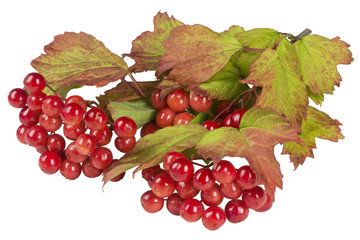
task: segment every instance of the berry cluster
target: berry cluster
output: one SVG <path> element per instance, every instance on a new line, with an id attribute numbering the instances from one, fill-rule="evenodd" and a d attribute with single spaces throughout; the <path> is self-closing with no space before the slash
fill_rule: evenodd
<path id="1" fill-rule="evenodd" d="M 235 168 L 232 163 L 226 160 L 222 160 L 215 166 L 210 169 L 210 165 L 204 166 L 196 170 L 194 166 L 199 165 L 194 162 L 186 158 L 182 153 L 176 152 L 171 152 L 166 155 L 163 164 L 163 168 L 158 165 L 142 170 L 142 176 L 148 183 L 151 189 L 141 196 L 141 204 L 146 211 L 152 213 L 160 211 L 163 207 L 165 199 L 167 208 L 173 215 L 179 215 L 188 222 L 194 222 L 201 219 L 204 226 L 210 230 L 215 230 L 221 227 L 225 223 L 226 219 L 230 222 L 237 223 L 245 220 L 248 216 L 250 208 L 261 213 L 268 210 L 272 207 L 272 202 L 269 196 L 262 187 L 258 186 L 256 176 L 249 166 L 243 166 L 238 169 Z M 230 199 L 226 204 L 224 209 L 219 206 L 225 198 Z M 195 198 L 200 192 L 200 199 Z M 203 208 L 206 204 L 207 209 Z"/>
<path id="2" fill-rule="evenodd" d="M 64 100 L 61 96 L 53 95 L 46 95 L 43 91 L 46 86 L 46 82 L 43 76 L 37 73 L 29 73 L 24 80 L 24 89 L 16 88 L 10 91 L 8 98 L 10 105 L 16 108 L 21 108 L 19 118 L 22 125 L 18 127 L 16 135 L 20 142 L 34 147 L 41 155 L 39 159 L 39 166 L 44 173 L 49 174 L 53 174 L 59 171 L 66 178 L 72 180 L 77 179 L 81 173 L 90 178 L 94 178 L 99 176 L 115 161 L 111 150 L 105 146 L 109 144 L 113 135 L 112 128 L 118 137 L 114 141 L 117 149 L 122 152 L 128 152 L 135 146 L 136 140 L 134 136 L 137 129 L 135 122 L 131 119 L 126 117 L 121 117 L 115 121 L 113 126 L 108 125 L 108 118 L 106 114 L 102 109 L 95 107 L 88 108 L 87 103 L 81 96 L 71 96 Z M 124 173 L 111 180 L 118 181 L 123 178 L 125 173 Z M 63 136 L 56 132 L 62 127 L 63 132 Z M 70 143 L 66 144 L 66 138 Z"/>

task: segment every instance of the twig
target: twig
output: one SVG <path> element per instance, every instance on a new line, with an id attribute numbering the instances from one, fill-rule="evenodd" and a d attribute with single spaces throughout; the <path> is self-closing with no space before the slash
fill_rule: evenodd
<path id="1" fill-rule="evenodd" d="M 146 96 L 143 92 L 138 84 L 138 83 L 134 77 L 133 76 L 131 72 L 129 72 L 128 75 L 130 77 L 138 91 L 141 96 L 144 97 Z"/>

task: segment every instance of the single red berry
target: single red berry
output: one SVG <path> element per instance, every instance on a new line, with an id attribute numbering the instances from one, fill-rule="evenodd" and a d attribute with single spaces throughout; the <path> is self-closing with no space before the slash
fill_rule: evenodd
<path id="1" fill-rule="evenodd" d="M 197 189 L 201 191 L 207 191 L 211 190 L 214 186 L 215 184 L 215 180 L 214 178 L 211 170 L 206 168 L 201 168 L 195 172 L 192 180 L 193 186 Z"/>
<path id="2" fill-rule="evenodd" d="M 39 118 L 39 122 L 40 126 L 42 126 L 46 131 L 50 132 L 54 132 L 58 130 L 62 125 L 62 120 L 60 116 L 54 117 L 50 117 L 43 113 L 42 113 Z"/>
<path id="3" fill-rule="evenodd" d="M 223 161 L 218 162 L 214 168 L 212 170 L 214 178 L 220 183 L 224 184 L 233 182 L 235 180 L 236 174 L 236 170 L 232 163 L 226 160 L 221 160 Z"/>
<path id="4" fill-rule="evenodd" d="M 178 193 L 174 193 L 168 197 L 167 200 L 166 205 L 169 212 L 174 215 L 180 215 L 180 207 L 184 199 L 181 198 Z"/>
<path id="5" fill-rule="evenodd" d="M 136 124 L 131 118 L 127 117 L 119 117 L 115 122 L 113 127 L 116 134 L 120 137 L 125 138 L 129 138 L 135 136 L 137 130 L 137 126 Z"/>
<path id="6" fill-rule="evenodd" d="M 163 169 L 159 168 L 160 169 L 154 169 L 156 170 L 152 171 L 150 176 L 148 180 L 147 181 L 150 188 L 152 188 L 152 185 L 154 181 L 155 177 L 161 174 L 166 173 Z"/>
<path id="7" fill-rule="evenodd" d="M 26 131 L 25 136 L 25 140 L 28 145 L 35 147 L 39 147 L 44 145 L 47 143 L 48 133 L 40 126 L 36 125 L 31 127 Z"/>
<path id="8" fill-rule="evenodd" d="M 77 138 L 75 142 L 76 148 L 79 153 L 83 155 L 89 155 L 93 153 L 95 151 L 97 143 L 95 138 L 92 135 L 84 133 Z"/>
<path id="9" fill-rule="evenodd" d="M 169 152 L 165 157 L 163 164 L 163 167 L 165 171 L 169 172 L 171 164 L 177 159 L 181 158 L 185 158 L 187 157 L 183 154 L 179 152 Z"/>
<path id="10" fill-rule="evenodd" d="M 187 124 L 191 121 L 192 121 L 194 117 L 190 114 L 186 112 L 184 112 L 182 113 L 176 114 L 173 120 L 173 125 L 186 124 Z"/>
<path id="11" fill-rule="evenodd" d="M 95 167 L 91 165 L 90 160 L 89 158 L 83 162 L 82 165 L 82 171 L 86 177 L 90 178 L 94 178 L 100 176 L 102 174 L 103 170 L 95 168 Z"/>
<path id="12" fill-rule="evenodd" d="M 61 160 L 58 154 L 54 152 L 50 151 L 47 151 L 40 156 L 39 161 L 39 166 L 42 171 L 47 174 L 53 174 L 57 172 L 60 168 L 61 162 Z"/>
<path id="13" fill-rule="evenodd" d="M 206 129 L 210 131 L 220 128 L 220 125 L 217 123 L 213 121 L 209 120 L 206 121 L 202 124 Z"/>
<path id="14" fill-rule="evenodd" d="M 73 180 L 77 179 L 80 176 L 82 169 L 81 165 L 79 163 L 75 163 L 68 160 L 64 160 L 61 164 L 60 168 L 60 172 L 66 179 Z"/>
<path id="15" fill-rule="evenodd" d="M 80 105 L 83 109 L 85 113 L 87 109 L 86 101 L 80 96 L 78 95 L 74 95 L 69 97 L 68 97 L 65 102 L 65 105 L 72 103 L 76 103 Z"/>
<path id="16" fill-rule="evenodd" d="M 89 129 L 94 130 L 101 130 L 105 128 L 107 126 L 108 118 L 106 114 L 102 109 L 98 108 L 93 108 L 86 112 L 84 119 L 85 123 L 85 124 Z"/>
<path id="17" fill-rule="evenodd" d="M 158 165 L 155 165 L 151 167 L 143 169 L 141 173 L 142 173 L 142 176 L 147 182 L 151 176 L 152 172 L 157 169 L 160 169 L 160 165 L 156 164 Z"/>
<path id="18" fill-rule="evenodd" d="M 157 126 L 156 122 L 150 122 L 148 123 L 147 123 L 141 128 L 140 132 L 140 136 L 143 137 L 149 134 L 153 134 L 154 133 L 159 129 L 160 129 L 158 125 Z"/>
<path id="19" fill-rule="evenodd" d="M 67 124 L 74 125 L 78 124 L 83 120 L 84 112 L 83 108 L 78 104 L 76 103 L 69 103 L 71 104 L 66 104 L 63 108 L 61 112 L 61 117 L 64 123 Z"/>
<path id="20" fill-rule="evenodd" d="M 98 147 L 99 146 L 104 146 L 110 143 L 112 137 L 112 133 L 111 129 L 107 126 L 104 126 L 106 127 L 100 130 L 90 130 L 90 135 L 91 135 L 96 139 Z"/>
<path id="21" fill-rule="evenodd" d="M 153 213 L 157 212 L 161 210 L 164 204 L 164 199 L 157 196 L 150 190 L 146 192 L 141 196 L 141 204 L 145 211 L 150 212 L 148 213 Z"/>
<path id="22" fill-rule="evenodd" d="M 95 149 L 95 150 L 90 156 L 90 161 L 93 166 L 99 169 L 103 169 L 108 167 L 111 165 L 113 160 L 113 156 L 111 150 L 107 148 L 103 147 L 99 147 Z"/>
<path id="23" fill-rule="evenodd" d="M 241 196 L 242 192 L 242 188 L 238 186 L 235 182 L 231 182 L 231 183 L 224 184 L 220 184 L 220 190 L 224 197 L 231 199 L 237 199 Z"/>
<path id="24" fill-rule="evenodd" d="M 80 163 L 85 161 L 88 157 L 87 155 L 83 155 L 79 153 L 76 147 L 76 146 L 75 142 L 71 142 L 67 147 L 65 151 L 65 153 L 67 160 L 71 161 L 75 163 Z"/>
<path id="25" fill-rule="evenodd" d="M 175 183 L 174 181 L 168 173 L 162 173 L 164 174 L 160 174 L 155 177 L 153 182 L 151 188 L 153 192 L 156 196 L 164 198 L 168 197 L 174 192 L 175 188 Z"/>
<path id="26" fill-rule="evenodd" d="M 57 134 L 52 134 L 54 135 L 49 136 L 47 140 L 47 148 L 51 151 L 58 153 L 64 151 L 66 144 L 65 140 L 61 135 Z"/>
<path id="27" fill-rule="evenodd" d="M 213 100 L 209 99 L 207 96 L 203 96 L 200 94 L 192 94 L 192 95 L 189 101 L 189 104 L 192 109 L 198 112 L 204 112 L 210 109 L 213 103 Z"/>
<path id="28" fill-rule="evenodd" d="M 245 190 L 244 189 L 242 198 L 245 203 L 249 208 L 253 209 L 257 209 L 261 207 L 265 204 L 266 200 L 266 194 L 264 190 L 259 186 L 257 186 L 253 188 L 248 190 Z"/>
<path id="29" fill-rule="evenodd" d="M 194 199 L 187 199 L 183 201 L 180 207 L 180 216 L 185 220 L 189 222 L 195 222 L 199 220 L 203 215 L 204 211 L 204 207 L 202 203 L 198 200 Z"/>
<path id="30" fill-rule="evenodd" d="M 237 200 L 232 200 L 227 203 L 225 207 L 225 212 L 227 220 L 232 223 L 237 223 L 243 221 L 247 218 L 249 213 L 249 209 L 247 205 L 241 200 L 239 200 L 235 199 Z"/>
<path id="31" fill-rule="evenodd" d="M 169 108 L 163 108 L 157 113 L 156 117 L 156 121 L 157 125 L 161 128 L 166 128 L 164 127 L 172 126 L 173 125 L 173 121 L 175 116 L 175 113 Z"/>
<path id="32" fill-rule="evenodd" d="M 210 206 L 209 208 L 204 211 L 202 218 L 202 222 L 206 229 L 207 228 L 209 230 L 216 230 L 220 228 L 225 222 L 226 221 L 226 217 L 225 213 L 223 209 L 217 206 Z"/>
<path id="33" fill-rule="evenodd" d="M 231 119 L 231 126 L 235 128 L 239 128 L 240 123 L 242 118 L 246 111 L 247 110 L 241 109 L 237 109 L 239 110 L 235 110 L 232 114 Z"/>
<path id="34" fill-rule="evenodd" d="M 266 193 L 266 200 L 264 204 L 264 205 L 259 208 L 255 209 L 254 210 L 258 212 L 263 212 L 267 211 L 272 207 L 273 203 L 273 202 L 270 197 L 268 193 Z"/>
<path id="35" fill-rule="evenodd" d="M 176 190 L 180 196 L 181 198 L 186 199 L 194 198 L 199 192 L 199 190 L 195 188 L 194 187 L 191 180 L 190 181 L 184 182 L 176 182 Z"/>
<path id="36" fill-rule="evenodd" d="M 18 88 L 14 88 L 16 89 L 11 90 L 8 95 L 8 101 L 11 106 L 15 108 L 22 108 L 26 106 L 27 98 L 27 94 L 25 90 Z"/>
<path id="37" fill-rule="evenodd" d="M 152 92 L 150 100 L 152 105 L 156 110 L 160 110 L 166 107 L 167 107 L 166 98 L 167 97 L 163 97 L 162 99 L 161 95 L 160 97 L 161 91 L 160 89 L 156 89 L 156 90 Z"/>
<path id="38" fill-rule="evenodd" d="M 213 188 L 211 190 L 207 191 L 201 191 L 201 194 L 200 194 L 202 202 L 207 206 L 218 205 L 222 202 L 224 197 L 221 192 L 218 184 L 215 184 Z"/>
<path id="39" fill-rule="evenodd" d="M 24 85 L 25 89 L 31 93 L 40 92 L 42 92 L 46 85 L 46 83 L 44 77 L 40 74 L 35 72 L 27 75 L 24 80 Z"/>
<path id="40" fill-rule="evenodd" d="M 225 118 L 221 124 L 222 127 L 232 127 L 232 122 L 231 120 L 232 114 L 228 114 Z"/>
<path id="41" fill-rule="evenodd" d="M 166 101 L 169 108 L 174 112 L 182 112 L 186 110 L 189 106 L 189 98 L 188 93 L 181 89 L 176 89 L 178 90 L 174 90 L 167 95 Z"/>
<path id="42" fill-rule="evenodd" d="M 35 93 L 31 93 L 27 98 L 27 105 L 31 110 L 36 111 L 42 111 L 42 101 L 46 98 L 46 94 L 42 92 L 37 92 Z"/>
<path id="43" fill-rule="evenodd" d="M 49 151 L 49 150 L 46 145 L 42 145 L 44 146 L 36 147 L 36 151 L 41 154 L 42 154 Z"/>
<path id="44" fill-rule="evenodd" d="M 42 113 L 34 111 L 33 111 L 26 106 L 23 108 L 22 108 L 19 114 L 19 119 L 22 125 L 29 127 L 36 125 L 38 123 L 40 114 Z"/>
<path id="45" fill-rule="evenodd" d="M 44 113 L 50 117 L 55 117 L 60 116 L 61 111 L 64 106 L 64 104 L 61 98 L 57 96 L 53 95 L 51 95 L 46 97 L 45 97 L 41 104 L 41 108 L 43 112 Z"/>
<path id="46" fill-rule="evenodd" d="M 256 176 L 255 174 L 250 167 L 251 166 L 246 165 L 239 168 L 236 174 L 236 180 L 235 180 L 238 186 L 239 185 L 241 188 L 246 189 L 250 189 L 254 188 L 257 184 Z"/>
<path id="47" fill-rule="evenodd" d="M 25 134 L 29 127 L 22 125 L 20 125 L 17 130 L 16 134 L 17 138 L 21 143 L 26 144 L 27 144 L 25 138 Z"/>
<path id="48" fill-rule="evenodd" d="M 135 147 L 136 141 L 135 137 L 124 138 L 118 137 L 115 140 L 115 147 L 121 152 L 126 153 L 130 151 Z"/>
<path id="49" fill-rule="evenodd" d="M 171 165 L 169 171 L 169 173 L 172 178 L 173 179 L 178 182 L 184 182 L 188 181 L 192 178 L 194 171 L 194 167 L 191 161 L 185 158 L 177 158 Z"/>
<path id="50" fill-rule="evenodd" d="M 84 121 L 83 120 L 79 122 L 81 123 L 75 124 L 77 125 L 64 124 L 63 128 L 63 132 L 65 137 L 70 140 L 75 140 L 82 134 L 86 132 L 86 129 Z"/>

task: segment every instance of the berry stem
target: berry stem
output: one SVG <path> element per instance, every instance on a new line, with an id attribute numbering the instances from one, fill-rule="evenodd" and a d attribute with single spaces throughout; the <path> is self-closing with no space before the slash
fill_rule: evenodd
<path id="1" fill-rule="evenodd" d="M 145 97 L 146 96 L 141 89 L 136 80 L 132 74 L 133 73 L 129 72 L 128 75 L 131 79 L 135 85 L 139 93 L 142 97 Z"/>

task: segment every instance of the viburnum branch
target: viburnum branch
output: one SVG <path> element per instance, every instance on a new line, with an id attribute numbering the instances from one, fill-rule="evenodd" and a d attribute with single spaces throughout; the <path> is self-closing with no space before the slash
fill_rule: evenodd
<path id="1" fill-rule="evenodd" d="M 132 74 L 133 73 L 129 72 L 128 75 L 131 79 L 135 85 L 136 88 L 139 93 L 142 97 L 145 97 L 146 96 L 141 89 L 136 80 Z"/>
<path id="2" fill-rule="evenodd" d="M 308 28 L 305 29 L 300 33 L 296 36 L 292 35 L 294 34 L 286 33 L 279 33 L 284 35 L 292 42 L 290 43 L 294 43 L 299 40 L 300 40 L 304 37 L 311 34 L 313 32 Z"/>

